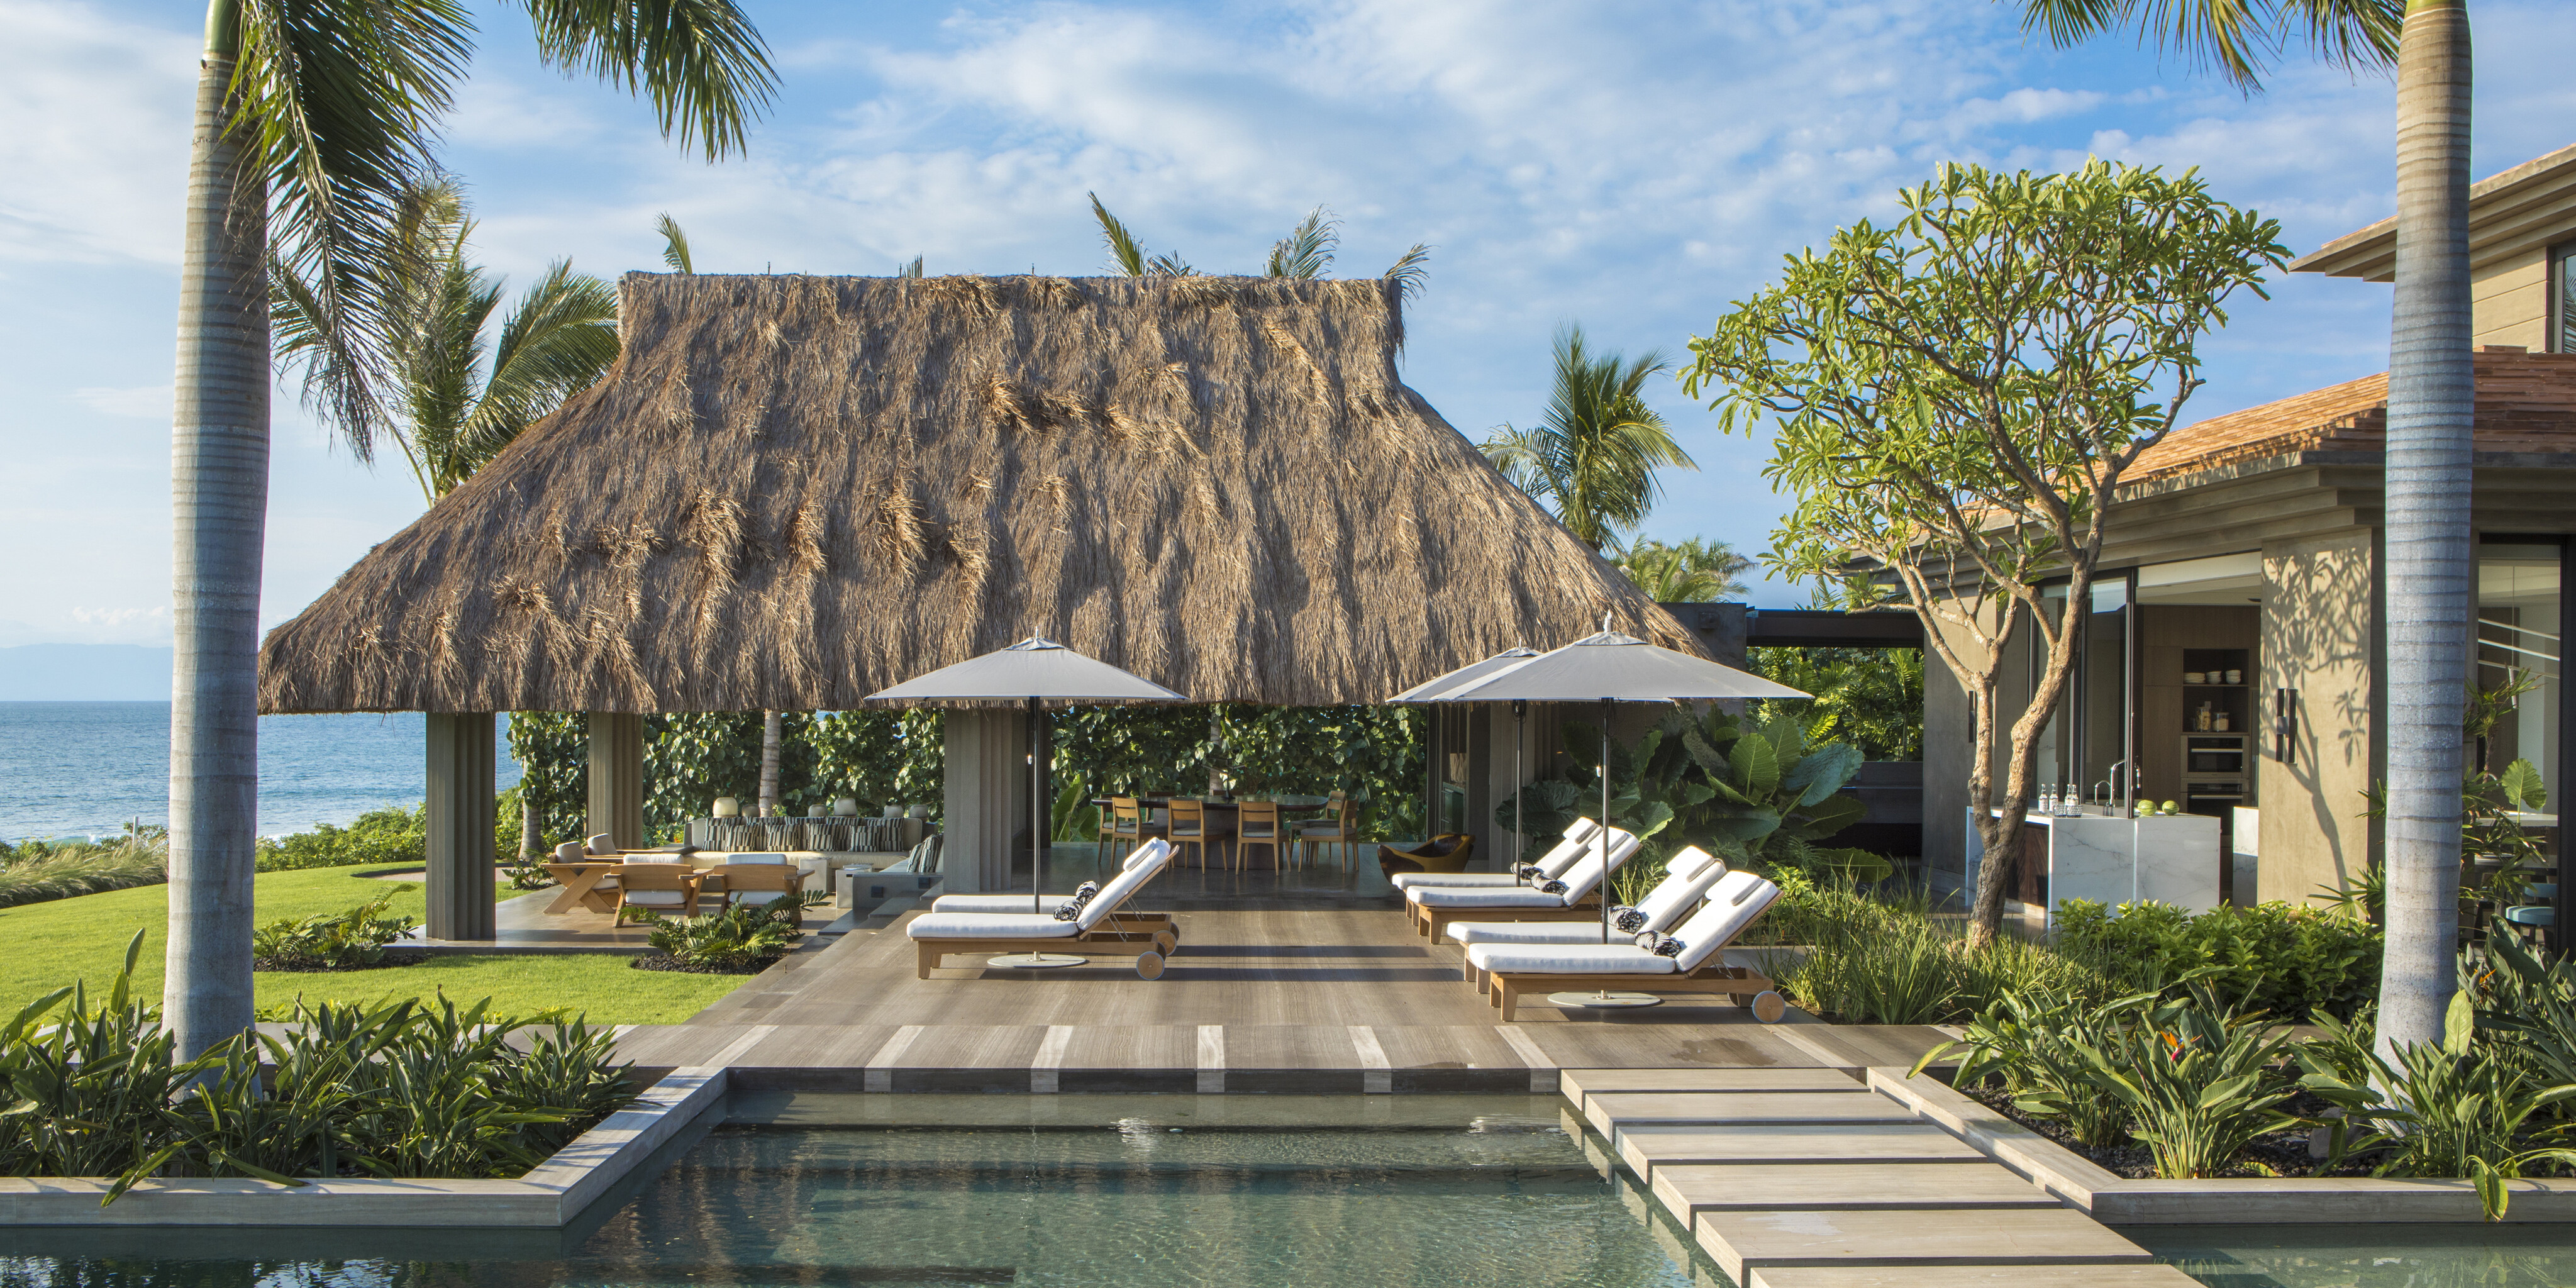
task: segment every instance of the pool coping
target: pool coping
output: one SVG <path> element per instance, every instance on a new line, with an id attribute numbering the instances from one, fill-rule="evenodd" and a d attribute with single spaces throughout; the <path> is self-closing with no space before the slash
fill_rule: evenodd
<path id="1" fill-rule="evenodd" d="M 723 1115 L 729 1073 L 721 1066 L 673 1069 L 644 1091 L 633 1104 L 596 1124 L 536 1168 L 515 1179 L 331 1179 L 291 1186 L 252 1179 L 157 1179 L 140 1182 L 111 1204 L 100 1206 L 114 1182 L 108 1178 L 0 1178 L 0 1226 L 365 1226 L 558 1228 L 571 1224 L 584 1209 L 651 1157 L 658 1148 L 707 1115 Z"/>
<path id="2" fill-rule="evenodd" d="M 2077 1208 L 2108 1225 L 2374 1223 L 2481 1224 L 2484 1210 L 2472 1182 L 2464 1179 L 2341 1177 L 2227 1178 L 2180 1180 L 2122 1178 L 1930 1076 L 1908 1079 L 1906 1068 L 1875 1065 L 1866 1071 L 1868 1085 Z M 2576 1221 L 2576 1179 L 2511 1181 L 2506 1224 Z"/>

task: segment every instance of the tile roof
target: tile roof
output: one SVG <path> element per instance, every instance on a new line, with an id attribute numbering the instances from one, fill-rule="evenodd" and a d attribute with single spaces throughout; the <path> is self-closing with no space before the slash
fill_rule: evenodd
<path id="1" fill-rule="evenodd" d="M 2387 378 L 2384 372 L 2189 425 L 2142 455 L 2123 478 L 2131 484 L 2205 471 L 2234 463 L 2313 451 L 2380 452 L 2385 447 Z M 2475 355 L 2477 398 L 2474 430 L 2476 450 L 2482 453 L 2576 453 L 2576 354 L 2536 354 L 2502 346 L 2486 346 Z"/>

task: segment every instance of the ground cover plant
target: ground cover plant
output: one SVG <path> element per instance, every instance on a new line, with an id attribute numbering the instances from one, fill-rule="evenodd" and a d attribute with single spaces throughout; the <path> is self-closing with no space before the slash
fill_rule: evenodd
<path id="1" fill-rule="evenodd" d="M 613 1036 L 581 1021 L 502 1020 L 484 1003 L 461 1007 L 452 1002 L 298 1006 L 280 1034 L 239 1033 L 194 1059 L 182 1060 L 155 1004 L 135 987 L 145 935 L 131 936 L 111 985 L 93 996 L 84 982 L 56 988 L 22 1007 L 0 1031 L 0 1093 L 13 1107 L 0 1117 L 0 1174 L 117 1177 L 106 1202 L 152 1176 L 253 1177 L 292 1185 L 329 1177 L 505 1177 L 523 1173 L 633 1097 L 624 1068 L 615 1063 Z"/>
<path id="2" fill-rule="evenodd" d="M 628 969 L 624 956 L 440 956 L 400 970 L 310 974 L 255 973 L 255 1006 L 268 1019 L 286 1016 L 298 1002 L 374 1003 L 447 996 L 492 999 L 494 1014 L 535 1015 L 561 1008 L 598 1024 L 679 1023 L 741 984 L 741 977 L 641 973 Z M 168 916 L 168 885 L 159 884 L 0 909 L 0 937 L 12 950 L 0 956 L 0 1018 L 49 991 L 64 978 L 107 979 L 117 972 L 124 944 L 138 930 L 146 933 L 146 952 L 135 973 L 135 987 L 156 996 L 162 986 L 162 954 Z M 381 894 L 388 884 L 372 876 L 389 868 L 342 868 L 259 874 L 254 883 L 254 918 L 260 923 L 339 912 Z M 397 892 L 385 908 L 397 916 L 426 916 L 425 898 L 417 887 Z"/>
<path id="3" fill-rule="evenodd" d="M 1897 889 L 1868 890 L 1830 873 L 1820 879 L 1795 871 L 1772 873 L 1783 892 L 1747 938 L 1788 947 L 1764 954 L 1767 974 L 1777 981 L 1784 995 L 1818 1016 L 1842 1023 L 1931 1024 L 1963 1021 L 2014 989 L 2040 987 L 2079 997 L 2106 996 L 2112 987 L 2098 971 L 2047 946 L 2007 936 L 1972 944 L 1964 920 L 1931 916 L 1927 897 Z"/>
<path id="4" fill-rule="evenodd" d="M 12 906 L 167 882 L 167 829 L 138 826 L 125 836 L 102 842 L 28 840 L 14 845 L 0 841 L 0 906 Z"/>
<path id="5" fill-rule="evenodd" d="M 387 908 L 397 894 L 410 892 L 414 887 L 406 885 L 390 888 L 373 900 L 336 913 L 279 918 L 257 928 L 253 937 L 254 969 L 269 971 L 317 971 L 358 969 L 388 964 L 386 948 L 405 937 L 421 923 L 415 917 L 388 914 Z"/>
<path id="6" fill-rule="evenodd" d="M 2348 1020 L 2377 993 L 2381 953 L 2380 930 L 2368 922 L 2332 909 L 2300 907 L 2276 901 L 2245 908 L 2224 906 L 2195 915 L 2171 905 L 2145 901 L 2111 909 L 2090 901 L 2068 900 L 2059 907 L 2055 943 L 2062 952 L 2085 962 L 2122 991 L 2160 991 L 2187 977 L 2198 977 L 2232 1005 L 2298 1018 L 2318 1009 Z"/>
<path id="7" fill-rule="evenodd" d="M 668 917 L 648 910 L 642 915 L 650 927 L 648 942 L 653 952 L 631 962 L 642 970 L 739 975 L 757 974 L 793 950 L 804 934 L 801 923 L 804 910 L 832 900 L 827 892 L 809 891 L 761 905 L 740 905 L 713 914 L 691 917 Z"/>
<path id="8" fill-rule="evenodd" d="M 390 806 L 365 812 L 345 827 L 325 823 L 309 831 L 257 841 L 257 870 L 271 872 L 373 864 L 424 863 L 426 854 L 426 803 L 410 807 Z"/>

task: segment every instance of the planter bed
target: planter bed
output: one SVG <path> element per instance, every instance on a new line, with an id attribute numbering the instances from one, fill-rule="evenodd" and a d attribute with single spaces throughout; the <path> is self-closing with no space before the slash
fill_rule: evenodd
<path id="1" fill-rule="evenodd" d="M 2186 1180 L 2130 1179 L 2116 1174 L 1928 1075 L 1908 1080 L 1905 1068 L 1881 1066 L 1867 1070 L 1868 1085 L 1908 1106 L 1963 1141 L 2106 1224 L 2123 1224 L 2482 1223 L 2483 1210 L 2472 1183 L 2466 1179 L 2376 1178 L 2364 1176 L 2219 1178 Z M 2517 1223 L 2576 1221 L 2576 1178 L 2509 1181 L 2511 1198 L 2505 1221 Z"/>
<path id="2" fill-rule="evenodd" d="M 705 1116 L 722 1115 L 727 1075 L 718 1067 L 676 1069 L 659 1080 L 631 1105 L 602 1120 L 533 1170 L 515 1179 L 316 1179 L 294 1187 L 247 1178 L 144 1180 L 107 1207 L 100 1204 L 114 1182 L 103 1178 L 0 1178 L 0 1225 L 25 1226 L 361 1226 L 562 1227 L 682 1131 Z"/>

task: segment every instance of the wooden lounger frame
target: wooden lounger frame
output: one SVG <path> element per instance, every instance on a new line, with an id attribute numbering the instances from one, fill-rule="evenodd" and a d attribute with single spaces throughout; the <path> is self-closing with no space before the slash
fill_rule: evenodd
<path id="1" fill-rule="evenodd" d="M 917 951 L 917 978 L 927 980 L 947 955 L 983 955 L 1060 952 L 1073 948 L 1111 944 L 1151 944 L 1139 957 L 1139 972 L 1149 979 L 1161 975 L 1161 962 L 1176 950 L 1181 933 L 1177 922 L 1170 913 L 1115 912 L 1088 931 L 1069 936 L 1019 939 L 975 937 L 913 940 Z M 1147 956 L 1155 958 L 1150 964 L 1143 959 Z"/>
<path id="2" fill-rule="evenodd" d="M 1480 985 L 1505 1023 L 1514 1022 L 1518 1000 L 1524 994 L 1607 990 L 1648 993 L 1728 994 L 1737 1005 L 1753 1006 L 1757 994 L 1776 993 L 1776 982 L 1749 968 L 1727 966 L 1713 961 L 1688 974 L 1642 974 L 1520 973 L 1488 972 Z"/>

